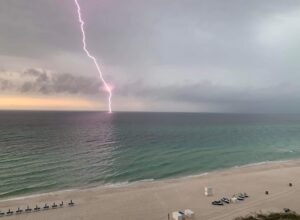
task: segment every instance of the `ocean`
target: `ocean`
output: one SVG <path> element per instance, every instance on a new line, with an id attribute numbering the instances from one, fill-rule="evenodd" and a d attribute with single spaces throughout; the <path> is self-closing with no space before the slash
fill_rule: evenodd
<path id="1" fill-rule="evenodd" d="M 102 185 L 116 185 L 130 183 L 138 181 L 154 181 L 159 179 L 174 178 L 199 174 L 216 170 L 268 161 L 272 161 L 296 159 L 300 157 L 300 115 L 270 114 L 235 114 L 189 113 L 129 113 L 121 112 L 110 114 L 103 112 L 55 112 L 21 111 L 0 111 L 0 199 L 70 189 L 92 187 Z"/>

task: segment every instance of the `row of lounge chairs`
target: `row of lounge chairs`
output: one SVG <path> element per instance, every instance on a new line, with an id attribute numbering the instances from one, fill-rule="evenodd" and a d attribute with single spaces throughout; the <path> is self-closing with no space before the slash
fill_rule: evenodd
<path id="1" fill-rule="evenodd" d="M 212 205 L 216 205 L 221 206 L 226 205 L 224 204 L 234 203 L 238 201 L 243 201 L 247 198 L 249 197 L 247 193 L 240 193 L 233 195 L 232 198 L 228 199 L 230 198 L 223 197 L 222 199 L 218 200 L 212 202 Z"/>
<path id="2" fill-rule="evenodd" d="M 55 201 L 50 207 L 46 202 L 45 205 L 42 207 L 41 207 L 37 205 L 32 209 L 27 204 L 27 208 L 25 209 L 24 210 L 19 207 L 18 208 L 15 212 L 14 211 L 10 209 L 6 212 L 4 212 L 0 211 L 0 217 L 5 216 L 10 216 L 14 214 L 18 214 L 36 212 L 43 210 L 49 210 L 51 208 L 53 209 L 60 208 L 64 207 L 64 203 L 63 200 L 60 204 L 56 204 Z M 69 207 L 76 205 L 75 204 L 71 199 L 70 202 L 68 204 Z"/>

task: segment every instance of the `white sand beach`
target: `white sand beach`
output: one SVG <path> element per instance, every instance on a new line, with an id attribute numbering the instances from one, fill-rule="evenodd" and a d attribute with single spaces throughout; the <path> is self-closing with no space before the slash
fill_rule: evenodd
<path id="1" fill-rule="evenodd" d="M 4 217 L 1 219 L 22 220 L 44 219 L 67 220 L 83 219 L 96 220 L 102 219 L 117 220 L 159 220 L 168 219 L 168 213 L 177 210 L 192 209 L 195 213 L 195 219 L 199 220 L 202 219 L 233 219 L 238 216 L 250 214 L 251 212 L 266 211 L 281 211 L 286 207 L 300 213 L 300 161 L 286 161 L 288 162 L 268 163 L 259 165 L 229 169 L 222 171 L 213 172 L 203 176 L 182 178 L 149 182 L 141 182 L 125 186 L 115 187 L 100 187 L 89 189 L 75 190 L 60 192 L 55 192 L 47 194 L 16 199 L 4 200 L 0 202 L 0 211 L 7 211 L 9 207 L 15 211 L 19 205 L 23 210 L 29 204 L 32 208 L 38 203 L 41 207 L 47 202 L 50 206 L 54 201 L 58 203 L 63 200 L 67 202 L 71 199 L 77 204 L 73 207 L 67 207 L 33 213 L 23 214 Z M 211 201 L 225 197 L 231 197 L 234 193 L 244 192 L 248 193 L 250 197 L 246 200 L 235 204 L 230 204 L 222 206 L 215 206 L 211 205 Z M 215 194 L 211 197 L 204 197 L 204 186 L 212 186 Z M 269 195 L 265 195 L 265 190 L 269 190 Z M 292 188 L 287 184 L 293 183 Z"/>

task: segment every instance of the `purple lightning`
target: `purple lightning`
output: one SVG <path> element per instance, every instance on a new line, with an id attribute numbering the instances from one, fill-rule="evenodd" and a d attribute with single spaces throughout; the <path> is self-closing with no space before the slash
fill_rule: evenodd
<path id="1" fill-rule="evenodd" d="M 96 58 L 92 55 L 90 53 L 87 48 L 86 43 L 86 38 L 84 28 L 84 21 L 82 20 L 81 11 L 80 4 L 79 6 L 78 0 L 74 0 L 77 7 L 78 19 L 81 28 L 82 36 L 83 49 L 88 57 L 93 60 L 94 63 L 99 74 L 100 78 L 106 89 L 108 93 L 108 103 L 109 113 L 112 113 L 111 105 L 111 101 L 112 93 L 111 89 L 103 77 L 101 70 Z"/>

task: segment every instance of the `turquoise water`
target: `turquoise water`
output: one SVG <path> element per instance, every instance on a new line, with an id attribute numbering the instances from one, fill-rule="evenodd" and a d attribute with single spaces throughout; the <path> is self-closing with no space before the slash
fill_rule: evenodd
<path id="1" fill-rule="evenodd" d="M 300 115 L 228 114 L 163 113 L 117 113 L 109 114 L 101 112 L 16 112 L 2 111 L 0 115 L 0 198 L 4 198 L 66 189 L 97 186 L 107 184 L 114 184 L 153 179 L 159 179 L 191 175 L 237 166 L 260 162 L 293 159 L 300 158 Z"/>

